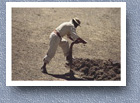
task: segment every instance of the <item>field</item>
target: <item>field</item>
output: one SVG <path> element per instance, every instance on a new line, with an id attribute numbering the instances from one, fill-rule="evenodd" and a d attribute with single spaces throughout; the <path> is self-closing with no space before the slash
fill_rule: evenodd
<path id="1" fill-rule="evenodd" d="M 64 76 L 65 73 L 69 72 L 69 68 L 65 66 L 66 61 L 62 51 L 60 47 L 58 47 L 57 51 L 55 56 L 47 67 L 48 72 L 53 75 L 43 74 L 40 69 L 43 63 L 43 58 L 47 52 L 49 44 L 49 36 L 52 31 L 58 26 L 62 23 L 70 20 L 75 17 L 78 17 L 81 21 L 81 27 L 77 27 L 77 34 L 82 38 L 87 41 L 87 45 L 80 44 L 74 45 L 73 52 L 73 56 L 78 59 L 83 58 L 80 60 L 93 60 L 98 63 L 97 61 L 101 62 L 106 62 L 111 60 L 112 63 L 119 63 L 118 65 L 120 65 L 120 60 L 121 60 L 120 53 L 120 46 L 121 48 L 120 41 L 120 8 L 13 8 L 12 11 L 12 81 L 29 80 L 62 80 L 60 81 L 69 80 L 73 80 Z M 120 80 L 120 71 L 118 74 L 114 76 L 118 76 L 116 80 Z M 117 72 L 110 70 L 112 74 Z M 95 78 L 92 80 L 102 80 L 97 78 Z M 117 66 L 117 67 L 119 71 L 121 66 Z M 66 38 L 70 43 L 72 42 Z M 94 76 L 94 74 L 91 75 Z"/>

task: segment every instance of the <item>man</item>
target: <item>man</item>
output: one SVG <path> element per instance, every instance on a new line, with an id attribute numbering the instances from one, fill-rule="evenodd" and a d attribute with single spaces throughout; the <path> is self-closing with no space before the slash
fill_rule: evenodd
<path id="1" fill-rule="evenodd" d="M 45 56 L 43 60 L 44 62 L 43 67 L 42 65 L 41 69 L 43 73 L 47 73 L 46 66 L 51 60 L 54 56 L 57 49 L 58 45 L 62 48 L 64 55 L 65 56 L 67 61 L 69 62 L 69 56 L 68 58 L 69 50 L 69 45 L 68 41 L 63 38 L 62 37 L 66 35 L 67 35 L 67 37 L 73 41 L 78 41 L 75 43 L 82 43 L 86 44 L 86 41 L 85 41 L 78 36 L 76 32 L 76 28 L 81 25 L 79 24 L 81 23 L 79 19 L 78 18 L 74 18 L 68 22 L 65 22 L 60 25 L 52 32 L 50 36 L 50 40 L 49 49 L 46 56 Z"/>

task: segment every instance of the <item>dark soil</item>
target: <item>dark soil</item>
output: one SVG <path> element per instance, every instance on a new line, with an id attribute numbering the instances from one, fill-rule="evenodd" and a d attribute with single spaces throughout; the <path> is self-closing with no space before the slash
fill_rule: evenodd
<path id="1" fill-rule="evenodd" d="M 86 80 L 119 80 L 121 79 L 120 74 L 121 73 L 120 68 L 120 63 L 116 62 L 113 62 L 113 61 L 109 59 L 110 60 L 102 60 L 98 59 L 94 60 L 89 59 L 75 58 L 74 60 L 73 58 L 73 63 L 71 67 L 71 71 L 72 69 L 75 73 L 76 74 L 81 78 L 85 79 Z"/>

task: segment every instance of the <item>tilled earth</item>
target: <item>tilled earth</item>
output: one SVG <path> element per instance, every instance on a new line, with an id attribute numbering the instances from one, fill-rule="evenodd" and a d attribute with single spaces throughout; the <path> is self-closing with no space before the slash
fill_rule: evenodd
<path id="1" fill-rule="evenodd" d="M 121 76 L 120 78 L 120 63 L 116 62 L 113 61 L 109 59 L 110 60 L 93 59 L 95 60 L 91 59 L 75 58 L 74 60 L 73 58 L 73 63 L 71 67 L 71 69 L 75 72 L 78 77 L 86 80 L 120 80 Z"/>

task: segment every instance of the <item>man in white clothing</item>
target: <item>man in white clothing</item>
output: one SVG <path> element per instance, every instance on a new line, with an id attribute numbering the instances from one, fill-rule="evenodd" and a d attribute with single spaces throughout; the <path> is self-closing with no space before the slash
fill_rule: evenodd
<path id="1" fill-rule="evenodd" d="M 43 67 L 42 65 L 41 69 L 43 73 L 47 73 L 46 66 L 51 60 L 54 56 L 57 49 L 58 45 L 62 48 L 64 55 L 65 56 L 67 61 L 69 62 L 68 53 L 69 55 L 69 44 L 67 40 L 63 38 L 66 34 L 67 36 L 67 37 L 73 41 L 78 41 L 75 43 L 82 43 L 86 44 L 86 41 L 85 41 L 78 36 L 76 32 L 76 28 L 81 25 L 79 24 L 81 23 L 79 19 L 78 18 L 74 18 L 68 22 L 65 22 L 60 25 L 52 32 L 50 36 L 50 40 L 49 49 L 43 60 L 44 62 Z"/>

